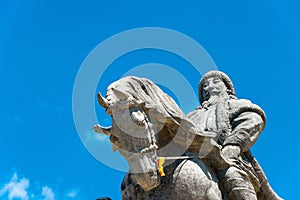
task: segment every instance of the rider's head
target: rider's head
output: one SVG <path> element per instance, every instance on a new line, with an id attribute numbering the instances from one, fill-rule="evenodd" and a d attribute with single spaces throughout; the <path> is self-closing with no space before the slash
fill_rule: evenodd
<path id="1" fill-rule="evenodd" d="M 198 90 L 199 98 L 201 104 L 205 101 L 206 101 L 212 96 L 225 96 L 227 95 L 232 96 L 236 96 L 235 92 L 234 87 L 231 80 L 230 79 L 226 74 L 220 71 L 211 71 L 207 73 L 202 77 L 198 86 Z"/>

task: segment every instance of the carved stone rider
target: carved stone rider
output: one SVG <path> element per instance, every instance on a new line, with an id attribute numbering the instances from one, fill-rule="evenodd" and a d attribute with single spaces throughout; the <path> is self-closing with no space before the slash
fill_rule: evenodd
<path id="1" fill-rule="evenodd" d="M 198 89 L 201 106 L 187 115 L 195 124 L 198 128 L 203 130 L 217 133 L 216 142 L 221 146 L 220 157 L 225 160 L 226 166 L 217 162 L 218 159 L 210 158 L 206 161 L 215 171 L 219 181 L 219 185 L 225 199 L 245 199 L 249 200 L 264 199 L 280 199 L 270 186 L 265 175 L 256 160 L 251 154 L 249 150 L 265 127 L 266 118 L 262 109 L 248 100 L 242 99 L 237 99 L 232 82 L 225 73 L 218 71 L 211 71 L 204 75 L 199 84 Z"/>

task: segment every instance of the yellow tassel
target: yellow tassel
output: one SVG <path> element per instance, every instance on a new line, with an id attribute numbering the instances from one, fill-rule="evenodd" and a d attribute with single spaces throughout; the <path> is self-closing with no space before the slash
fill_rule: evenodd
<path id="1" fill-rule="evenodd" d="M 162 177 L 165 176 L 164 170 L 162 166 L 158 169 L 158 171 L 161 177 L 162 175 Z"/>
<path id="2" fill-rule="evenodd" d="M 165 161 L 165 157 L 160 157 L 158 161 L 157 160 L 158 164 L 158 171 L 160 175 L 161 176 L 165 176 L 164 169 L 163 170 L 163 165 Z"/>

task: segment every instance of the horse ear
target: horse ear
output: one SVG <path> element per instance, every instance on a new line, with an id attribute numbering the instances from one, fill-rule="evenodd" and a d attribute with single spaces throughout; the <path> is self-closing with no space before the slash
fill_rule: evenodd
<path id="1" fill-rule="evenodd" d="M 112 89 L 114 93 L 120 100 L 124 101 L 128 99 L 128 96 L 126 94 L 119 90 L 114 88 L 112 88 Z"/>
<path id="2" fill-rule="evenodd" d="M 98 103 L 103 107 L 107 109 L 108 108 L 108 104 L 107 99 L 102 96 L 100 92 L 99 91 L 97 95 L 98 99 Z"/>

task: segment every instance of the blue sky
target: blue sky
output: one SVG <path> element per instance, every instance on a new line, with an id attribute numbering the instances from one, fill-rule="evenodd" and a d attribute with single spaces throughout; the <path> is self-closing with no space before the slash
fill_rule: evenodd
<path id="1" fill-rule="evenodd" d="M 120 186 L 124 173 L 106 166 L 89 153 L 79 137 L 74 123 L 72 109 L 72 92 L 77 73 L 83 61 L 98 44 L 111 36 L 130 29 L 144 27 L 162 27 L 178 31 L 192 38 L 204 47 L 219 69 L 227 73 L 234 83 L 238 97 L 252 100 L 263 108 L 267 116 L 267 127 L 251 150 L 262 166 L 274 190 L 285 199 L 293 199 L 297 197 L 299 175 L 298 170 L 300 163 L 298 159 L 300 140 L 298 127 L 299 121 L 299 82 L 300 18 L 299 14 L 300 4 L 297 0 L 277 1 L 266 0 L 262 1 L 254 0 L 250 2 L 238 1 L 190 1 L 181 3 L 173 1 L 68 1 L 32 0 L 24 1 L 12 0 L 0 2 L 0 62 L 1 70 L 0 77 L 1 105 L 0 158 L 0 199 L 74 199 L 95 199 L 102 196 L 109 196 L 114 199 L 120 199 Z M 151 49 L 131 52 L 118 58 L 108 67 L 99 81 L 97 89 L 103 93 L 110 82 L 114 81 L 135 66 L 150 63 L 159 63 L 170 66 L 189 80 L 195 91 L 201 77 L 189 63 L 172 53 Z M 106 138 L 93 138 L 93 133 L 89 132 L 93 140 L 103 148 L 105 154 L 114 157 Z M 100 107 L 96 106 L 98 120 L 105 125 L 110 124 Z M 189 105 L 180 105 L 185 112 L 191 111 L 198 103 L 194 101 Z M 179 98 L 190 94 L 174 94 Z M 97 123 L 91 120 L 90 127 Z M 121 159 L 119 164 L 124 165 Z"/>

